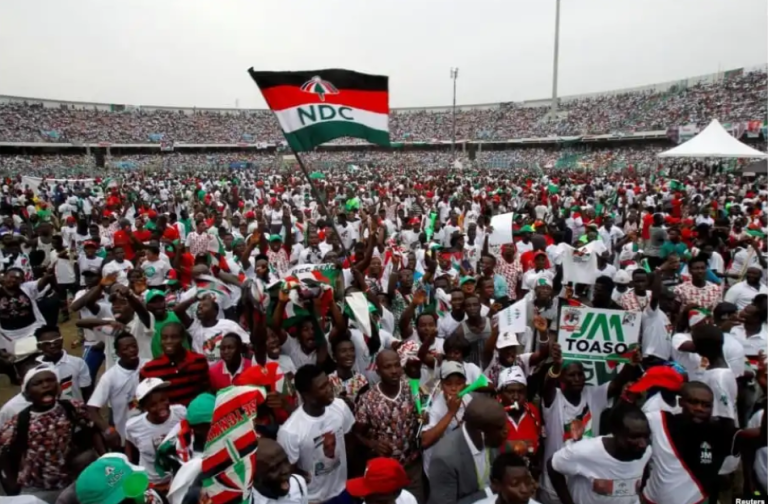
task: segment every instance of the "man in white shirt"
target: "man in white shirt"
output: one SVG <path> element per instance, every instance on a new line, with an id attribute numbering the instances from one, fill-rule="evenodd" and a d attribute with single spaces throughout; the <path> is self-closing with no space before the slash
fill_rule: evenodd
<path id="1" fill-rule="evenodd" d="M 734 304 L 741 310 L 751 303 L 755 296 L 759 294 L 768 294 L 768 287 L 760 282 L 763 274 L 763 270 L 758 265 L 748 266 L 744 280 L 735 284 L 729 288 L 725 295 L 724 300 Z"/>
<path id="2" fill-rule="evenodd" d="M 614 412 L 612 416 L 611 435 L 586 439 L 566 445 L 555 453 L 547 462 L 547 469 L 551 483 L 562 504 L 639 504 L 639 492 L 645 468 L 651 456 L 650 437 L 651 433 L 648 421 L 644 413 L 635 405 L 622 405 L 620 410 Z"/>
<path id="3" fill-rule="evenodd" d="M 334 398 L 333 389 L 325 373 L 316 365 L 308 364 L 299 368 L 294 378 L 294 383 L 302 401 L 302 406 L 295 410 L 278 431 L 277 441 L 285 451 L 289 462 L 303 472 L 310 475 L 307 491 L 307 497 L 310 502 L 325 502 L 339 497 L 345 490 L 347 467 L 345 436 L 350 432 L 355 421 L 352 412 L 342 399 Z"/>
<path id="4" fill-rule="evenodd" d="M 302 476 L 291 473 L 291 465 L 283 448 L 274 440 L 263 437 L 259 440 L 258 453 L 258 461 L 254 478 L 250 504 L 308 504 L 307 484 Z"/>
<path id="5" fill-rule="evenodd" d="M 405 468 L 395 458 L 378 457 L 369 460 L 363 477 L 354 478 L 347 481 L 346 486 L 348 493 L 352 496 L 362 500 L 366 504 L 417 504 L 416 498 L 404 488 L 410 483 Z"/>

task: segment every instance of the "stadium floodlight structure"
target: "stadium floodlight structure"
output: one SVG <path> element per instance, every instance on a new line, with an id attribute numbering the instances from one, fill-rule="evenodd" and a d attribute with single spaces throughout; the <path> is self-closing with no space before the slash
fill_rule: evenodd
<path id="1" fill-rule="evenodd" d="M 556 0 L 555 32 L 554 45 L 553 68 L 553 85 L 552 94 L 551 111 L 550 113 L 553 119 L 558 109 L 558 101 L 557 94 L 558 86 L 558 68 L 559 46 L 560 13 L 560 0 Z"/>
<path id="2" fill-rule="evenodd" d="M 458 77 L 459 67 L 453 68 L 453 66 L 450 70 L 450 76 L 453 81 L 453 95 L 452 118 L 452 138 L 451 151 L 452 155 L 455 155 L 456 133 L 456 82 Z"/>

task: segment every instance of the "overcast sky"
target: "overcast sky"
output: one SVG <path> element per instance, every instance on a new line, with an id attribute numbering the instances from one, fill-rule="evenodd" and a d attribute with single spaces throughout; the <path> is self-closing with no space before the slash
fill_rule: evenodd
<path id="1" fill-rule="evenodd" d="M 262 107 L 266 106 L 246 71 L 250 66 L 264 70 L 306 70 L 337 67 L 390 76 L 390 106 L 448 105 L 453 98 L 449 67 L 459 67 L 458 102 L 464 104 L 545 98 L 551 96 L 555 0 L 246 0 L 0 0 L 0 94 L 126 104 L 213 107 Z M 562 0 L 561 17 L 559 92 L 560 96 L 637 86 L 768 62 L 768 2 L 761 0 Z"/>

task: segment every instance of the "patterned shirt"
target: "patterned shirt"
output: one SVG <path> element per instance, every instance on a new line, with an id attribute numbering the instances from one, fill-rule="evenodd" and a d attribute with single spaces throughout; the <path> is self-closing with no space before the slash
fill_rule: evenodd
<path id="1" fill-rule="evenodd" d="M 693 305 L 710 310 L 713 310 L 716 305 L 722 300 L 722 290 L 719 285 L 709 282 L 702 288 L 696 287 L 690 281 L 680 284 L 674 288 L 674 293 L 680 300 L 683 306 L 688 305 Z"/>
<path id="2" fill-rule="evenodd" d="M 641 312 L 649 305 L 651 298 L 651 293 L 647 292 L 645 297 L 638 297 L 634 291 L 634 288 L 622 294 L 617 303 L 625 310 L 630 311 Z"/>
<path id="3" fill-rule="evenodd" d="M 522 276 L 523 270 L 519 257 L 515 257 L 511 263 L 502 258 L 497 261 L 494 272 L 504 278 L 507 284 L 508 295 L 511 300 L 516 300 L 516 287 Z"/>
<path id="4" fill-rule="evenodd" d="M 276 253 L 270 247 L 266 253 L 270 267 L 272 267 L 278 276 L 283 277 L 287 273 L 290 264 L 290 260 L 288 255 L 284 248 L 280 248 Z"/>
<path id="5" fill-rule="evenodd" d="M 33 487 L 48 490 L 61 490 L 71 483 L 68 466 L 70 452 L 73 447 L 72 425 L 63 406 L 56 404 L 51 410 L 41 413 L 31 412 L 28 434 L 27 450 L 23 457 L 18 476 L 18 482 L 22 489 Z M 14 442 L 18 414 L 0 428 L 0 449 L 5 449 Z M 92 428 L 93 424 L 83 402 L 73 400 L 76 422 L 81 428 Z"/>
<path id="6" fill-rule="evenodd" d="M 331 374 L 327 376 L 333 387 L 335 397 L 341 397 L 344 392 L 347 397 L 353 401 L 355 401 L 359 392 L 364 386 L 368 384 L 368 381 L 364 375 L 355 371 L 351 378 L 344 380 L 335 371 Z"/>
<path id="7" fill-rule="evenodd" d="M 418 436 L 419 418 L 408 382 L 402 379 L 399 394 L 394 398 L 387 397 L 380 390 L 379 385 L 373 387 L 360 397 L 356 413 L 356 421 L 369 427 L 368 437 L 372 439 L 382 439 L 388 441 L 394 448 L 391 457 L 405 465 L 415 460 L 419 455 Z"/>
<path id="8" fill-rule="evenodd" d="M 200 234 L 193 232 L 188 234 L 186 240 L 186 245 L 189 249 L 190 254 L 196 256 L 199 254 L 204 254 L 210 252 L 209 247 L 211 243 L 216 241 L 216 237 L 208 233 L 204 232 Z"/>

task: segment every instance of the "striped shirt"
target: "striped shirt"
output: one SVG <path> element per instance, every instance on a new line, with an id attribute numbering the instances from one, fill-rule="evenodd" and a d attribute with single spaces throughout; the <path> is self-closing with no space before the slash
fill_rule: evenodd
<path id="1" fill-rule="evenodd" d="M 171 404 L 177 404 L 188 406 L 191 401 L 200 394 L 209 390 L 209 371 L 207 359 L 204 355 L 192 352 L 186 351 L 182 360 L 178 362 L 172 362 L 165 354 L 146 363 L 140 371 L 140 380 L 147 378 L 159 378 L 170 383 L 168 394 Z"/>

